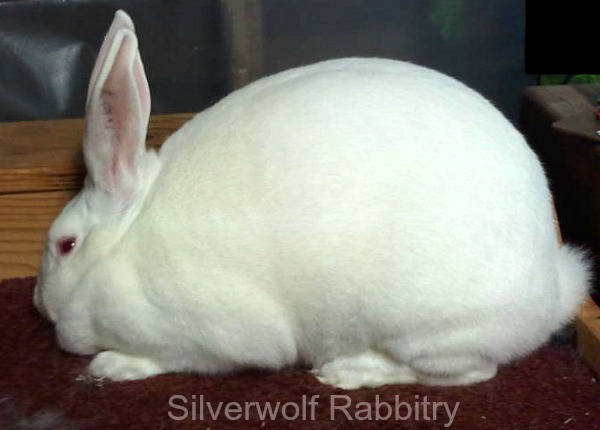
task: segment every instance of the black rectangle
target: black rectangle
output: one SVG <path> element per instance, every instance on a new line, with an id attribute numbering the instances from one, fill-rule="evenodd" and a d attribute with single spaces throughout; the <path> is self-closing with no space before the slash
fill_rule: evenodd
<path id="1" fill-rule="evenodd" d="M 540 0 L 526 0 L 526 33 L 525 66 L 527 74 L 600 74 L 600 21 L 592 2 L 577 0 L 551 2 Z"/>

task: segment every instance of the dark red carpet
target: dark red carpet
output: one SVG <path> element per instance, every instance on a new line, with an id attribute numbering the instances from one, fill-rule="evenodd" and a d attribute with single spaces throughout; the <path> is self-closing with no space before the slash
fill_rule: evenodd
<path id="1" fill-rule="evenodd" d="M 252 372 L 229 376 L 207 377 L 184 375 L 161 376 L 143 381 L 118 383 L 92 380 L 84 376 L 89 358 L 72 356 L 59 350 L 55 345 L 52 326 L 39 316 L 31 305 L 34 278 L 0 281 L 0 429 L 151 429 L 188 428 L 213 430 L 235 428 L 274 429 L 306 428 L 311 429 L 401 429 L 449 428 L 450 417 L 442 402 L 453 412 L 457 408 L 451 427 L 461 429 L 600 429 L 600 387 L 594 376 L 571 347 L 546 347 L 515 365 L 502 368 L 495 380 L 475 386 L 456 388 L 434 388 L 419 386 L 391 386 L 347 392 L 320 385 L 309 373 L 299 370 L 289 370 L 275 374 Z M 272 420 L 265 408 L 269 406 L 275 414 Z M 261 418 L 258 409 L 267 414 Z"/>

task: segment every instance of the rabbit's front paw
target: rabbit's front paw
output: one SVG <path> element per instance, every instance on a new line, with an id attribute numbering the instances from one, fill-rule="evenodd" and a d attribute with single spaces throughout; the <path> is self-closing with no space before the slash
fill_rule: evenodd
<path id="1" fill-rule="evenodd" d="M 114 351 L 105 351 L 96 355 L 89 366 L 88 371 L 92 376 L 99 378 L 105 378 L 117 381 L 142 379 L 159 374 L 164 373 L 163 369 L 153 361 L 146 358 L 131 356 Z"/>

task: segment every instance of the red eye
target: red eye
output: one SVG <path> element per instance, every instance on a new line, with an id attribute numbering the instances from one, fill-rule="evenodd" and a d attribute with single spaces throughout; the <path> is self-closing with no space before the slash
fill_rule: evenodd
<path id="1" fill-rule="evenodd" d="M 57 247 L 59 255 L 64 256 L 69 254 L 74 248 L 76 244 L 76 238 L 74 237 L 68 237 L 66 238 L 60 239 L 57 244 Z"/>

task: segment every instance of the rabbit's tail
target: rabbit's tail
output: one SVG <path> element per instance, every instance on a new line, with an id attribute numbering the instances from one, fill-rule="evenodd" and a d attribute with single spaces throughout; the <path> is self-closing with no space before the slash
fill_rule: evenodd
<path id="1" fill-rule="evenodd" d="M 557 259 L 557 265 L 559 292 L 559 318 L 561 326 L 572 319 L 586 296 L 591 285 L 591 259 L 585 251 L 563 244 L 559 249 Z"/>

